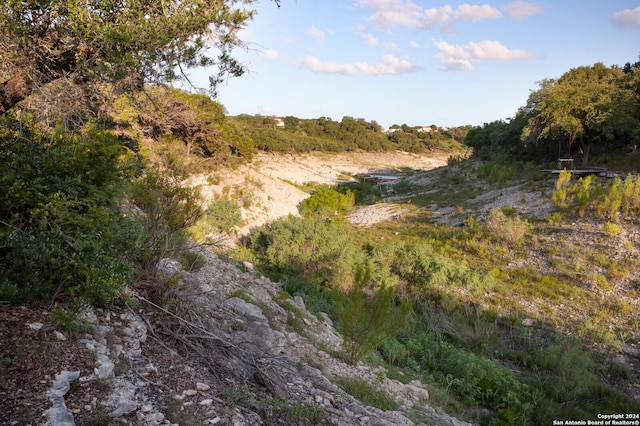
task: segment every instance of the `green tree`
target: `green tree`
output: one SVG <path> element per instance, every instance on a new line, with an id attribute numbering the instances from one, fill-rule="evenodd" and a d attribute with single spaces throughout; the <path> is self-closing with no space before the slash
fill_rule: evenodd
<path id="1" fill-rule="evenodd" d="M 231 56 L 232 48 L 243 45 L 237 35 L 253 17 L 255 11 L 245 8 L 253 4 L 255 0 L 234 1 L 190 0 L 142 0 L 131 2 L 116 0 L 65 0 L 31 1 L 8 0 L 0 9 L 0 114 L 4 114 L 18 103 L 32 94 L 37 88 L 62 79 L 85 85 L 104 82 L 114 83 L 124 89 L 140 88 L 143 83 L 152 81 L 165 82 L 175 80 L 186 69 L 200 66 L 217 67 L 218 73 L 209 78 L 213 92 L 226 75 L 239 76 L 243 74 L 244 67 Z M 218 52 L 214 58 L 209 52 Z"/>
<path id="2" fill-rule="evenodd" d="M 606 67 L 601 62 L 590 67 L 585 66 L 570 70 L 558 79 L 547 79 L 541 82 L 540 89 L 532 93 L 527 104 L 532 114 L 522 136 L 530 142 L 552 141 L 558 144 L 560 157 L 571 157 L 576 150 L 581 154 L 583 165 L 588 163 L 591 148 L 595 144 L 603 146 L 619 137 L 638 128 L 639 123 L 637 104 L 634 94 L 624 83 L 626 79 L 624 71 L 617 67 Z"/>

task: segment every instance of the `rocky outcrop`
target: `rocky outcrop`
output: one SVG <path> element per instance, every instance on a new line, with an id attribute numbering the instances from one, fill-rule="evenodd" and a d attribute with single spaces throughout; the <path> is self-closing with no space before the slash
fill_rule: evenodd
<path id="1" fill-rule="evenodd" d="M 284 422 L 274 411 L 295 413 L 295 408 L 312 412 L 317 424 L 342 425 L 410 425 L 417 424 L 466 425 L 457 419 L 437 412 L 429 404 L 429 394 L 422 384 L 416 381 L 406 384 L 386 378 L 384 370 L 361 365 L 351 367 L 330 354 L 341 345 L 341 338 L 326 315 L 317 317 L 308 313 L 301 298 L 288 298 L 281 294 L 280 284 L 258 276 L 248 267 L 246 273 L 208 252 L 202 252 L 207 258 L 207 265 L 196 272 L 181 271 L 178 262 L 166 260 L 161 263 L 160 273 L 173 284 L 169 310 L 139 295 L 133 295 L 140 308 L 86 315 L 92 331 L 81 339 L 87 350 L 95 353 L 94 371 L 84 375 L 62 372 L 60 382 L 50 391 L 55 405 L 49 412 L 49 424 L 59 426 L 74 424 L 71 411 L 64 411 L 64 394 L 70 380 L 102 382 L 109 391 L 83 408 L 88 412 L 99 412 L 128 424 L 151 425 L 179 424 L 181 419 L 188 419 L 194 424 L 263 425 Z M 365 405 L 333 383 L 335 376 L 364 378 L 396 399 L 402 410 L 389 412 Z M 301 414 L 299 420 L 289 416 L 287 424 L 307 424 Z M 272 407 L 264 407 L 265 401 L 270 402 Z M 148 348 L 155 345 L 156 352 Z"/>

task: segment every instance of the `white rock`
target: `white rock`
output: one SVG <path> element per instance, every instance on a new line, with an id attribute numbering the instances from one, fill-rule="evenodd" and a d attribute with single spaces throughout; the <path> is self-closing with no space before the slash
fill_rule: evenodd
<path id="1" fill-rule="evenodd" d="M 65 341 L 67 340 L 66 336 L 62 333 L 56 330 L 54 332 L 55 337 L 60 341 Z"/>
<path id="2" fill-rule="evenodd" d="M 44 326 L 42 323 L 38 322 L 34 322 L 32 323 L 28 323 L 27 325 L 30 329 L 35 330 L 40 330 Z"/>
<path id="3" fill-rule="evenodd" d="M 199 381 L 196 385 L 197 390 L 202 391 L 207 391 L 211 388 L 210 387 L 208 384 L 200 382 Z"/>
<path id="4" fill-rule="evenodd" d="M 213 403 L 213 399 L 208 398 L 203 400 L 199 403 L 199 405 L 204 406 L 208 406 L 212 404 Z"/>
<path id="5" fill-rule="evenodd" d="M 181 393 L 185 396 L 193 396 L 197 394 L 198 393 L 197 391 L 192 389 L 187 389 L 189 390 L 185 390 Z"/>

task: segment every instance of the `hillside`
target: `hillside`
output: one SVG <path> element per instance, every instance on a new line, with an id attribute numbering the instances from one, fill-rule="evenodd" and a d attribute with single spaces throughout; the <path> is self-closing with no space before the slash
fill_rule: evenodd
<path id="1" fill-rule="evenodd" d="M 463 409 L 453 392 L 464 380 L 449 376 L 446 390 L 409 369 L 404 374 L 397 363 L 363 362 L 351 367 L 340 356 L 342 338 L 329 316 L 306 306 L 305 297 L 291 295 L 282 283 L 265 278 L 251 262 L 237 263 L 200 250 L 206 262 L 196 270 L 185 270 L 178 259 L 168 258 L 161 261 L 158 280 L 140 281 L 123 295 L 124 305 L 87 311 L 84 322 L 65 322 L 51 305 L 1 306 L 0 421 L 4 424 L 88 425 L 121 422 L 134 425 L 197 424 L 457 425 L 478 424 L 490 413 L 484 408 Z M 401 177 L 373 203 L 361 203 L 347 218 L 371 241 L 426 239 L 443 242 L 433 249 L 495 275 L 492 288 L 437 287 L 439 301 L 453 303 L 454 311 L 437 310 L 433 331 L 479 353 L 503 354 L 510 368 L 524 375 L 527 364 L 518 357 L 541 351 L 539 344 L 557 333 L 578 337 L 589 344 L 599 364 L 598 376 L 640 404 L 639 368 L 640 352 L 637 323 L 640 252 L 640 226 L 632 217 L 618 220 L 619 232 L 607 234 L 604 219 L 553 215 L 553 177 L 539 175 L 528 180 L 514 175 L 508 184 L 493 182 L 480 162 L 447 162 L 446 156 L 432 157 L 397 152 L 384 154 L 259 154 L 250 164 L 220 173 L 193 177 L 189 184 L 199 185 L 207 200 L 225 195 L 242 204 L 243 221 L 236 231 L 238 238 L 265 223 L 293 213 L 315 185 L 348 181 L 371 174 Z M 494 210 L 508 211 L 511 217 L 526 217 L 531 227 L 526 236 L 528 243 L 510 246 L 492 232 L 484 233 Z M 564 278 L 557 282 L 545 277 L 570 277 L 576 288 L 569 289 Z M 489 323 L 476 312 L 491 312 Z M 569 375 L 575 386 L 587 386 Z M 468 305 L 476 309 L 467 319 Z M 612 275 L 622 265 L 628 269 Z M 471 329 L 463 324 L 471 317 Z"/>
<path id="2" fill-rule="evenodd" d="M 251 229 L 290 214 L 297 215 L 299 203 L 311 194 L 301 188 L 311 185 L 333 185 L 343 180 L 357 180 L 357 176 L 380 175 L 407 176 L 414 173 L 446 166 L 448 154 L 429 155 L 425 154 L 415 154 L 398 151 L 387 153 L 354 152 L 339 154 L 318 153 L 290 154 L 281 154 L 259 153 L 252 162 L 234 169 L 228 169 L 221 174 L 216 172 L 216 178 L 212 180 L 208 174 L 192 175 L 187 184 L 198 186 L 206 203 L 218 197 L 230 196 L 238 201 L 243 208 L 243 222 L 237 231 L 239 235 L 244 235 Z"/>

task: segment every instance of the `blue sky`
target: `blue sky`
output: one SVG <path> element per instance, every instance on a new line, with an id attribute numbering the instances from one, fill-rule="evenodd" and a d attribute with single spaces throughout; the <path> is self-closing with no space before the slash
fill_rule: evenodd
<path id="1" fill-rule="evenodd" d="M 608 66 L 637 61 L 640 55 L 640 1 L 614 0 L 563 0 L 470 2 L 402 0 L 282 0 L 280 9 L 270 0 L 261 0 L 255 6 L 258 13 L 241 34 L 249 49 L 234 52 L 249 71 L 243 77 L 230 79 L 220 87 L 218 99 L 233 116 L 241 113 L 312 118 L 324 116 L 339 121 L 344 116 L 374 120 L 385 127 L 395 124 L 452 126 L 475 125 L 513 117 L 542 79 L 559 77 L 572 68 L 601 62 Z M 207 87 L 206 72 L 193 73 L 193 81 L 198 86 Z"/>

